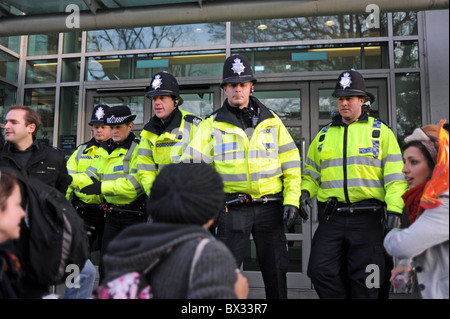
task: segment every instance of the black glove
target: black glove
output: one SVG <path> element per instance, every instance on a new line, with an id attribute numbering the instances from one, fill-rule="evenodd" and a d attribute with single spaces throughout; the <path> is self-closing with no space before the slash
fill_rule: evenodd
<path id="1" fill-rule="evenodd" d="M 68 178 L 68 183 L 69 187 L 72 182 L 73 180 L 73 178 L 69 173 Z"/>
<path id="2" fill-rule="evenodd" d="M 91 184 L 81 189 L 80 192 L 90 195 L 100 195 L 101 193 L 101 182 L 96 179 L 97 178 L 91 177 L 91 179 L 93 182 L 93 184 Z"/>
<path id="3" fill-rule="evenodd" d="M 302 190 L 301 193 L 300 211 L 300 215 L 305 221 L 309 219 L 309 216 L 308 211 L 312 209 L 312 200 L 311 200 L 309 191 L 305 190 Z M 309 210 L 308 208 L 309 206 Z"/>
<path id="4" fill-rule="evenodd" d="M 285 224 L 288 229 L 293 226 L 298 215 L 299 210 L 298 209 L 297 207 L 290 205 L 286 205 L 284 206 L 283 215 L 283 220 Z"/>
<path id="5" fill-rule="evenodd" d="M 386 224 L 385 222 L 386 233 L 387 233 L 394 228 L 399 227 L 399 222 L 401 214 L 395 212 L 389 211 L 387 213 Z"/>

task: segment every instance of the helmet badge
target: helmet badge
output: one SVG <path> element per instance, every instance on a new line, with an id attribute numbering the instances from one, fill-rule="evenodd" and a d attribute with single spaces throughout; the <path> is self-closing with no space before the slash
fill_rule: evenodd
<path id="1" fill-rule="evenodd" d="M 155 90 L 161 87 L 162 84 L 161 75 L 157 74 L 159 75 L 156 75 L 152 83 L 152 88 Z"/>
<path id="2" fill-rule="evenodd" d="M 102 107 L 100 107 L 96 110 L 95 117 L 99 120 L 100 120 L 104 117 L 105 113 Z"/>
<path id="3" fill-rule="evenodd" d="M 346 74 L 345 72 L 341 78 L 340 82 L 339 82 L 342 88 L 345 89 L 346 87 L 350 87 L 350 85 L 352 82 L 350 76 L 350 75 L 347 71 Z"/>
<path id="4" fill-rule="evenodd" d="M 234 61 L 233 65 L 232 63 L 232 68 L 231 68 L 233 72 L 238 74 L 239 75 L 243 72 L 244 72 L 245 67 L 244 65 L 239 58 L 236 58 Z"/>

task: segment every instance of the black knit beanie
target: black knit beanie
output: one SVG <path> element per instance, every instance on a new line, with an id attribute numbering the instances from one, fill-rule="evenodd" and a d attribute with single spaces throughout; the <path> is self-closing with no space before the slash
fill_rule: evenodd
<path id="1" fill-rule="evenodd" d="M 150 196 L 147 201 L 147 212 L 155 222 L 193 224 L 202 225 L 211 219 L 215 218 L 224 205 L 225 197 L 222 178 L 213 167 L 205 163 L 179 163 L 165 166 L 158 174 L 151 188 Z"/>

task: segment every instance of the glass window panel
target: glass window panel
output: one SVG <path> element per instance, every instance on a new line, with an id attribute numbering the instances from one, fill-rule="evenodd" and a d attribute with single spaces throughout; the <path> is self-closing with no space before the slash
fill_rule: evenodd
<path id="1" fill-rule="evenodd" d="M 14 82 L 18 82 L 18 59 L 5 52 L 0 50 L 0 77 L 3 77 Z"/>
<path id="2" fill-rule="evenodd" d="M 394 36 L 403 36 L 416 35 L 418 34 L 417 13 L 415 12 L 393 12 L 393 32 Z"/>
<path id="3" fill-rule="evenodd" d="M 201 76 L 214 75 L 222 75 L 223 63 L 225 59 L 225 53 L 221 51 L 208 52 L 181 52 L 150 55 L 151 54 L 140 55 L 91 57 L 87 59 L 86 68 L 86 81 L 111 80 L 145 78 L 151 78 L 153 74 L 162 71 L 168 71 L 176 77 Z"/>
<path id="4" fill-rule="evenodd" d="M 422 126 L 421 96 L 420 91 L 420 73 L 406 73 L 404 74 L 396 74 L 395 83 L 396 87 L 395 91 L 396 93 L 396 107 L 397 129 L 397 135 L 399 143 L 402 144 L 405 137 L 411 134 L 415 128 Z"/>
<path id="5" fill-rule="evenodd" d="M 37 138 L 45 144 L 49 145 L 53 145 L 53 134 L 55 126 L 54 120 L 55 112 L 55 96 L 56 92 L 55 88 L 36 88 L 34 89 L 25 89 L 25 105 L 33 108 L 40 114 L 41 118 L 41 126 L 38 132 Z"/>
<path id="6" fill-rule="evenodd" d="M 225 45 L 225 22 L 220 23 L 198 24 L 167 26 L 143 27 L 131 29 L 118 29 L 89 31 L 87 35 L 87 52 L 97 52 L 140 49 L 162 48 L 185 47 L 194 47 L 212 45 Z"/>
<path id="7" fill-rule="evenodd" d="M 330 119 L 337 114 L 338 114 L 337 99 L 332 96 L 334 89 L 319 89 L 319 119 Z"/>
<path id="8" fill-rule="evenodd" d="M 205 118 L 213 112 L 213 107 L 214 93 L 201 93 L 199 94 L 180 94 L 184 102 L 179 108 L 192 113 L 203 118 Z"/>
<path id="9" fill-rule="evenodd" d="M 395 68 L 419 68 L 419 56 L 418 41 L 394 41 L 394 52 Z"/>
<path id="10" fill-rule="evenodd" d="M 292 18 L 278 19 L 267 19 L 247 21 L 235 21 L 231 22 L 231 43 L 250 43 L 265 42 L 288 41 L 332 39 L 387 36 L 387 32 L 386 13 L 380 14 L 380 28 L 368 27 L 366 23 L 366 15 L 348 15 Z"/>
<path id="11" fill-rule="evenodd" d="M 132 114 L 137 116 L 133 123 L 138 124 L 144 124 L 144 95 L 119 95 L 121 96 L 97 97 L 94 98 L 94 105 L 101 104 L 105 104 L 111 107 L 119 105 L 127 105 L 130 109 Z"/>
<path id="12" fill-rule="evenodd" d="M 366 92 L 367 91 L 371 93 L 376 97 L 374 102 L 375 103 L 371 104 L 369 111 L 369 115 L 376 118 L 380 118 L 379 109 L 378 97 L 380 96 L 378 92 L 378 88 L 366 88 Z"/>
<path id="13" fill-rule="evenodd" d="M 289 120 L 301 120 L 300 99 L 300 91 L 256 91 L 252 94 L 261 101 L 265 105 L 271 109 L 279 116 L 282 121 Z"/>
<path id="14" fill-rule="evenodd" d="M 288 130 L 296 145 L 300 152 L 301 148 L 301 143 L 302 137 L 301 130 L 301 126 L 295 127 L 291 126 L 287 126 L 287 130 Z"/>
<path id="15" fill-rule="evenodd" d="M 54 54 L 58 54 L 58 46 L 59 34 L 48 34 L 46 35 L 29 35 L 28 40 L 28 56 L 47 55 Z"/>
<path id="16" fill-rule="evenodd" d="M 67 160 L 75 149 L 77 145 L 77 137 L 79 97 L 79 87 L 62 87 L 60 94 L 60 110 L 59 114 L 58 147 L 65 153 Z"/>
<path id="17" fill-rule="evenodd" d="M 73 58 L 68 59 L 63 59 L 62 62 L 62 77 L 61 81 L 64 82 L 76 82 L 80 81 L 80 59 L 78 58 Z"/>
<path id="18" fill-rule="evenodd" d="M 82 33 L 80 32 L 72 32 L 68 33 L 64 33 L 63 52 L 64 54 L 69 53 L 80 53 L 81 51 Z"/>
<path id="19" fill-rule="evenodd" d="M 0 45 L 1 45 L 17 53 L 20 53 L 20 36 L 11 36 L 9 37 L 0 37 Z"/>
<path id="20" fill-rule="evenodd" d="M 12 105 L 16 104 L 16 102 L 17 88 L 4 82 L 0 81 L 0 123 L 4 124 L 4 118 L 9 107 Z"/>
<path id="21" fill-rule="evenodd" d="M 26 74 L 26 84 L 45 83 L 56 83 L 57 65 L 57 59 L 50 59 L 48 60 L 31 60 L 27 61 Z"/>
<path id="22" fill-rule="evenodd" d="M 253 60 L 254 70 L 255 74 L 262 73 L 313 72 L 317 71 L 338 70 L 355 68 L 356 69 L 369 69 L 388 68 L 388 48 L 386 43 L 367 44 L 364 46 L 361 44 L 337 44 L 331 45 L 267 48 L 260 48 L 249 50 L 233 50 L 233 53 L 241 53 L 251 60 Z"/>

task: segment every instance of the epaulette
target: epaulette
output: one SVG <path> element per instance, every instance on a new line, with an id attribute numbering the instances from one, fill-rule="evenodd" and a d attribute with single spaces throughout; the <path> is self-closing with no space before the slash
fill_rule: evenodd
<path id="1" fill-rule="evenodd" d="M 382 123 L 387 126 L 391 131 L 393 129 L 386 123 L 380 119 L 375 117 L 373 117 L 374 119 Z"/>
<path id="2" fill-rule="evenodd" d="M 184 120 L 190 123 L 192 123 L 197 126 L 200 124 L 203 119 L 197 116 L 190 114 L 188 114 L 184 116 Z"/>

